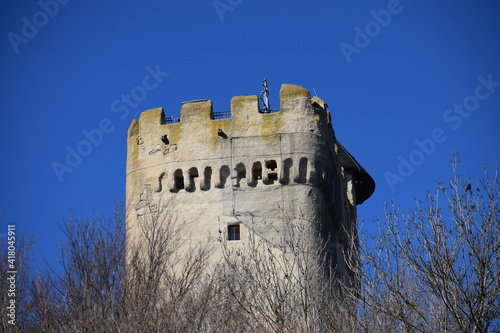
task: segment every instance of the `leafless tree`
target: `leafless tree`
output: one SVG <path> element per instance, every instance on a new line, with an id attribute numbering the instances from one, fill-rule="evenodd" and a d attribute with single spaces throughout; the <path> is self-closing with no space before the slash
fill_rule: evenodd
<path id="1" fill-rule="evenodd" d="M 499 210 L 500 184 L 498 170 L 489 176 L 485 169 L 483 178 L 476 182 L 461 178 L 457 170 L 458 154 L 452 163 L 453 175 L 447 182 L 439 181 L 436 191 L 428 192 L 424 201 L 417 199 L 415 208 L 405 213 L 395 204 L 386 207 L 385 223 L 380 225 L 380 235 L 372 240 L 362 242 L 362 259 L 365 270 L 360 273 L 362 283 L 360 324 L 367 332 L 375 325 L 396 332 L 498 332 L 500 328 L 500 236 Z"/>
<path id="2" fill-rule="evenodd" d="M 119 208 L 112 218 L 96 214 L 86 218 L 72 214 L 61 223 L 61 229 L 66 236 L 66 242 L 62 249 L 60 268 L 48 268 L 33 279 L 26 290 L 30 291 L 26 304 L 30 307 L 29 317 L 23 314 L 26 319 L 23 332 L 216 332 L 238 331 L 239 313 L 227 293 L 227 288 L 218 273 L 219 266 L 215 263 L 208 265 L 208 259 L 213 245 L 210 240 L 192 246 L 186 243 L 187 236 L 184 224 L 180 224 L 167 203 L 162 205 L 147 207 L 147 214 L 143 215 L 134 236 L 126 240 L 125 220 Z"/>
<path id="3" fill-rule="evenodd" d="M 24 332 L 61 332 L 62 312 L 64 307 L 60 302 L 57 292 L 54 287 L 54 283 L 52 273 L 50 272 L 39 272 L 35 277 L 30 284 L 31 304 L 33 310 L 30 317 L 28 318 L 29 328 L 25 329 Z"/>
<path id="4" fill-rule="evenodd" d="M 337 273 L 328 252 L 328 241 L 322 237 L 318 229 L 308 223 L 297 223 L 297 219 L 288 218 L 281 221 L 285 226 L 282 230 L 280 239 L 276 244 L 255 232 L 253 226 L 248 226 L 249 232 L 247 243 L 233 249 L 229 248 L 227 242 L 223 240 L 224 264 L 223 273 L 227 280 L 230 295 L 238 305 L 242 314 L 247 316 L 246 331 L 255 331 L 255 327 L 259 327 L 259 331 L 276 332 L 342 332 L 355 331 L 356 323 L 353 302 L 349 299 L 343 297 Z"/>
<path id="5" fill-rule="evenodd" d="M 128 331 L 167 332 L 191 332 L 199 331 L 203 326 L 211 304 L 210 299 L 214 295 L 213 284 L 213 277 L 208 273 L 210 269 L 207 265 L 210 247 L 210 241 L 202 242 L 196 246 L 190 246 L 186 244 L 186 234 L 185 225 L 178 223 L 178 219 L 174 216 L 169 206 L 174 203 L 170 202 L 155 205 L 151 204 L 146 207 L 146 213 L 140 217 L 138 228 L 128 242 L 128 247 L 125 292 L 125 303 L 127 327 Z"/>
<path id="6" fill-rule="evenodd" d="M 90 331 L 97 332 L 111 331 L 118 332 L 123 314 L 122 308 L 123 298 L 122 286 L 124 275 L 125 244 L 124 239 L 124 220 L 119 214 L 111 218 L 94 213 L 91 217 L 86 218 L 72 214 L 61 223 L 60 227 L 66 238 L 66 242 L 61 251 L 61 269 L 47 269 L 47 273 L 32 282 L 32 290 L 37 310 L 37 322 L 41 324 L 40 330 L 55 331 L 86 332 Z"/>
<path id="7" fill-rule="evenodd" d="M 1 323 L 5 332 L 85 332 L 367 332 L 500 332 L 500 236 L 499 213 L 500 179 L 497 171 L 476 182 L 459 177 L 454 160 L 452 176 L 447 183 L 440 181 L 436 190 L 427 194 L 425 201 L 417 200 L 415 208 L 405 213 L 395 203 L 386 207 L 385 223 L 379 223 L 380 234 L 372 238 L 358 238 L 357 227 L 338 231 L 350 237 L 350 241 L 337 250 L 343 251 L 353 277 L 349 280 L 340 279 L 332 260 L 331 244 L 314 224 L 297 222 L 297 217 L 283 219 L 274 240 L 261 236 L 253 224 L 246 226 L 249 231 L 246 241 L 230 243 L 222 233 L 218 243 L 213 239 L 190 244 L 185 222 L 181 224 L 171 209 L 172 202 L 146 203 L 134 230 L 126 230 L 123 209 L 118 209 L 113 218 L 95 214 L 87 218 L 72 214 L 60 224 L 67 243 L 62 247 L 61 267 L 36 274 L 30 267 L 29 239 L 19 241 L 18 260 L 19 281 L 19 322 L 16 328 L 8 327 L 3 317 Z M 6 269 L 0 272 L 2 308 L 6 303 Z M 221 262 L 214 261 L 213 250 L 219 251 L 223 253 Z"/>

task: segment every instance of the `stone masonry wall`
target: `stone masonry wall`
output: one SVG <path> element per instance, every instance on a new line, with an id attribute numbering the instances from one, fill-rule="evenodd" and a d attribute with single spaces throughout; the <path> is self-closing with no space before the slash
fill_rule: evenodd
<path id="1" fill-rule="evenodd" d="M 320 229 L 329 237 L 338 267 L 346 271 L 341 249 L 348 246 L 345 231 L 356 227 L 356 176 L 361 172 L 348 163 L 339 163 L 340 153 L 351 158 L 349 154 L 340 152 L 331 123 L 331 118 L 324 102 L 317 97 L 310 98 L 309 92 L 302 87 L 284 84 L 280 92 L 280 111 L 267 114 L 259 113 L 258 96 L 240 96 L 232 98 L 230 118 L 218 119 L 212 109 L 212 102 L 208 100 L 186 102 L 182 105 L 180 119 L 166 119 L 162 108 L 142 112 L 139 121 L 133 120 L 128 132 L 127 179 L 126 193 L 128 238 L 140 237 L 138 225 L 152 203 L 168 202 L 174 217 L 185 225 L 185 239 L 189 245 L 215 238 L 230 225 L 237 224 L 241 226 L 241 242 L 245 242 L 247 231 L 251 231 L 271 242 L 277 242 L 284 219 L 313 226 L 311 230 Z"/>

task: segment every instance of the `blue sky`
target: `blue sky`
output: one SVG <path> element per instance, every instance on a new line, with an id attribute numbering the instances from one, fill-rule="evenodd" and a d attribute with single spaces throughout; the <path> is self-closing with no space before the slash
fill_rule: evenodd
<path id="1" fill-rule="evenodd" d="M 455 148 L 460 148 L 462 173 L 479 176 L 483 164 L 491 169 L 500 166 L 499 144 L 500 140 L 500 5 L 494 0 L 462 1 L 396 0 L 368 1 L 295 1 L 232 0 L 178 1 L 106 1 L 47 0 L 19 2 L 8 0 L 0 4 L 0 48 L 2 119 L 0 123 L 1 189 L 0 212 L 4 217 L 0 225 L 0 233 L 4 238 L 8 223 L 37 237 L 36 254 L 53 262 L 63 239 L 56 222 L 71 209 L 86 214 L 94 207 L 111 213 L 114 201 L 124 200 L 125 187 L 126 131 L 135 114 L 151 108 L 163 107 L 168 115 L 178 115 L 182 101 L 205 98 L 213 100 L 215 111 L 228 110 L 231 96 L 259 94 L 263 77 L 268 79 L 272 109 L 277 107 L 279 88 L 282 83 L 298 84 L 315 93 L 328 103 L 337 137 L 375 179 L 377 187 L 374 195 L 359 207 L 360 220 L 370 231 L 374 218 L 383 216 L 384 200 L 392 198 L 406 206 L 435 185 L 436 179 L 447 177 L 451 171 L 449 161 Z M 73 150 L 86 156 L 67 158 L 68 152 Z"/>

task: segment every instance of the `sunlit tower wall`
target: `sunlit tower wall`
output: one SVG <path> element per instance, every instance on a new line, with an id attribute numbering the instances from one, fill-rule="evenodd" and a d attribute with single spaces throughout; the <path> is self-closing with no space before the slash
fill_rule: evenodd
<path id="1" fill-rule="evenodd" d="M 198 243 L 225 238 L 230 246 L 240 246 L 248 241 L 249 231 L 272 244 L 278 244 L 281 236 L 292 223 L 303 226 L 311 240 L 318 231 L 327 242 L 334 265 L 340 274 L 349 274 L 344 252 L 352 247 L 350 234 L 357 231 L 356 206 L 371 196 L 375 187 L 374 181 L 336 139 L 327 105 L 318 97 L 311 98 L 307 89 L 285 83 L 280 89 L 280 110 L 267 113 L 260 112 L 258 96 L 239 96 L 232 98 L 230 112 L 213 112 L 211 100 L 196 100 L 183 103 L 179 117 L 165 117 L 162 107 L 142 112 L 139 121 L 134 119 L 128 131 L 128 148 L 126 179 L 127 239 L 140 239 L 140 223 L 145 223 L 143 217 L 151 212 L 151 206 L 168 205 L 169 212 L 183 227 L 184 248 Z M 214 245 L 212 261 L 218 260 L 222 251 L 219 245 Z"/>

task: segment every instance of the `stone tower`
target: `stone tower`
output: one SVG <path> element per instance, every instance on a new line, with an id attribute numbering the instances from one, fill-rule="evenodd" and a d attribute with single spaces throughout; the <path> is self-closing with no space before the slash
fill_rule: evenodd
<path id="1" fill-rule="evenodd" d="M 308 91 L 299 86 L 284 84 L 280 91 L 280 111 L 268 113 L 260 113 L 258 96 L 239 96 L 231 99 L 231 111 L 214 113 L 210 100 L 197 100 L 183 103 L 180 117 L 166 118 L 163 109 L 159 108 L 142 112 L 139 121 L 133 120 L 128 132 L 128 145 L 126 191 L 128 238 L 138 236 L 140 218 L 153 203 L 173 202 L 170 208 L 178 221 L 186 224 L 185 235 L 186 244 L 199 242 L 208 238 L 217 239 L 221 235 L 232 243 L 244 243 L 249 230 L 272 242 L 284 227 L 283 219 L 312 226 L 312 230 L 320 230 L 328 239 L 335 264 L 341 272 L 346 270 L 342 248 L 349 247 L 347 234 L 357 228 L 356 206 L 371 196 L 375 187 L 374 181 L 336 139 L 327 105 L 318 97 L 311 98 Z"/>

